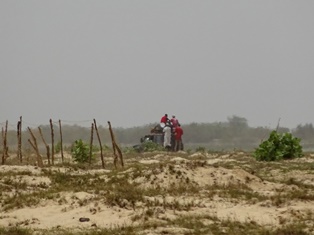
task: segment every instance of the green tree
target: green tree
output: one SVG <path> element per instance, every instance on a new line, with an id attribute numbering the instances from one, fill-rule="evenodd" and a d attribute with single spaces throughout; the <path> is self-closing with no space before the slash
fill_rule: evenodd
<path id="1" fill-rule="evenodd" d="M 229 117 L 227 118 L 230 128 L 235 131 L 240 131 L 244 130 L 248 128 L 248 122 L 246 118 L 241 117 L 234 115 L 231 117 Z"/>

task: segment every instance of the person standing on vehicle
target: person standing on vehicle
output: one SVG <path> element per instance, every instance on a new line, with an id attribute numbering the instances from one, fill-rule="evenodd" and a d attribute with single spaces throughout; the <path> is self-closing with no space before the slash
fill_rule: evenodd
<path id="1" fill-rule="evenodd" d="M 166 124 L 164 128 L 163 127 L 164 137 L 164 148 L 169 149 L 171 148 L 171 127 L 169 122 L 166 122 Z"/>
<path id="2" fill-rule="evenodd" d="M 178 126 L 179 122 L 178 119 L 174 116 L 176 115 L 172 115 L 172 117 L 170 121 L 171 121 L 172 125 L 172 126 L 174 129 Z"/>
<path id="3" fill-rule="evenodd" d="M 182 141 L 183 129 L 182 129 L 180 124 L 179 123 L 175 129 L 175 146 L 174 150 L 177 151 L 181 150 L 182 148 Z"/>
<path id="4" fill-rule="evenodd" d="M 161 118 L 160 123 L 162 123 L 166 124 L 168 120 L 168 115 L 166 114 Z"/>

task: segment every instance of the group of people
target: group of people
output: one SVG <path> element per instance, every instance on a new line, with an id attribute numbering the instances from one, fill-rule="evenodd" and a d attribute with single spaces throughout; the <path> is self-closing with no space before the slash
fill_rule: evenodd
<path id="1" fill-rule="evenodd" d="M 174 114 L 171 119 L 168 118 L 168 114 L 166 114 L 161 118 L 160 123 L 163 128 L 164 138 L 164 147 L 169 150 L 171 149 L 175 151 L 182 150 L 182 140 L 183 130 L 178 120 Z"/>

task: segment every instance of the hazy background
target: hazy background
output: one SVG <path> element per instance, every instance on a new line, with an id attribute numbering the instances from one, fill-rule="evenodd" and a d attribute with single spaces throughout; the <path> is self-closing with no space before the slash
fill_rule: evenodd
<path id="1" fill-rule="evenodd" d="M 102 0 L 86 1 L 78 0 L 24 1 L 0 0 L 0 122 L 2 126 L 6 120 L 15 125 L 21 115 L 27 125 L 49 124 L 49 118 L 70 123 L 87 124 L 94 118 L 101 124 L 111 121 L 114 126 L 131 127 L 159 121 L 163 113 L 176 114 L 181 123 L 226 121 L 228 116 L 236 115 L 247 118 L 249 126 L 276 127 L 279 117 L 281 126 L 292 128 L 299 124 L 312 123 L 314 119 L 313 91 L 314 79 L 314 1 L 310 0 L 258 0 L 217 1 L 179 0 Z"/>

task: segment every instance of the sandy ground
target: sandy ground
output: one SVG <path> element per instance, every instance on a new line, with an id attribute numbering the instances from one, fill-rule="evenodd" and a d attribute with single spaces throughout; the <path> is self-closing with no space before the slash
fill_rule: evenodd
<path id="1" fill-rule="evenodd" d="M 313 170 L 304 171 L 299 169 L 283 171 L 268 164 L 269 169 L 265 169 L 268 177 L 262 178 L 254 174 L 254 166 L 249 162 L 245 162 L 245 153 L 214 155 L 199 153 L 189 155 L 185 153 L 176 154 L 157 153 L 149 155 L 142 155 L 140 159 L 126 159 L 126 164 L 136 162 L 141 165 L 146 166 L 162 163 L 173 164 L 173 171 L 179 171 L 183 178 L 172 175 L 167 171 L 155 172 L 153 178 L 141 177 L 133 179 L 143 187 L 148 187 L 152 184 L 168 187 L 178 184 L 187 178 L 196 185 L 205 188 L 209 186 L 229 187 L 231 185 L 240 188 L 243 184 L 258 195 L 268 197 L 275 195 L 279 192 L 283 195 L 298 190 L 298 185 L 282 183 L 287 177 L 291 177 L 295 180 L 311 186 L 314 186 L 314 177 Z M 60 197 L 68 203 L 60 203 L 56 200 L 42 200 L 36 206 L 22 207 L 24 208 L 4 210 L 5 206 L 4 199 L 13 195 L 16 189 L 11 190 L 7 190 L 1 194 L 2 201 L 0 209 L 1 213 L 0 226 L 19 226 L 37 229 L 68 228 L 85 228 L 129 225 L 141 223 L 137 221 L 132 221 L 132 217 L 142 213 L 145 208 L 144 203 L 137 203 L 135 208 L 126 203 L 124 207 L 101 203 L 97 204 L 91 199 L 96 196 L 90 192 L 62 192 Z M 304 217 L 308 214 L 314 212 L 314 204 L 312 200 L 290 200 L 279 205 L 274 204 L 271 200 L 252 201 L 248 202 L 245 198 L 241 199 L 226 198 L 218 195 L 207 198 L 202 190 L 192 196 L 180 195 L 176 197 L 172 196 L 166 196 L 144 197 L 148 201 L 158 201 L 169 204 L 175 201 L 181 204 L 193 204 L 190 209 L 177 211 L 162 208 L 156 209 L 154 219 L 160 221 L 173 219 L 180 215 L 212 215 L 222 220 L 227 219 L 243 222 L 253 221 L 261 225 L 275 227 Z M 27 187 L 24 193 L 34 192 L 42 186 L 48 187 L 52 184 L 48 176 L 43 176 L 42 169 L 36 166 L 26 165 L 22 166 L 12 165 L 2 165 L 0 169 L 2 175 L 0 182 L 1 187 L 9 186 L 7 172 L 15 172 L 9 177 L 11 186 L 13 182 L 25 183 Z M 77 170 L 74 174 L 96 174 L 105 176 L 112 171 L 104 168 L 96 170 Z M 305 164 L 313 164 L 314 158 L 310 155 L 301 159 L 295 160 L 294 164 L 300 165 Z M 55 171 L 73 173 L 68 167 L 49 167 Z M 124 171 L 122 169 L 119 173 L 132 172 L 132 167 Z M 80 222 L 79 218 L 89 218 L 88 222 Z M 79 201 L 92 201 L 86 204 L 80 206 Z M 228 164 L 233 167 L 226 167 L 219 163 Z M 272 177 L 273 180 L 265 180 L 268 178 Z M 176 232 L 180 235 L 180 229 Z M 195 162 L 199 163 L 192 167 Z"/>

